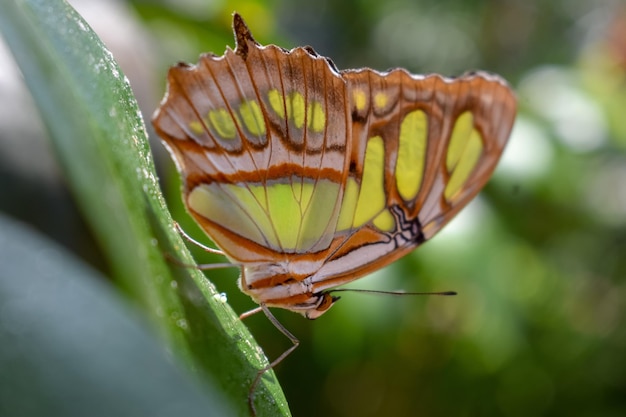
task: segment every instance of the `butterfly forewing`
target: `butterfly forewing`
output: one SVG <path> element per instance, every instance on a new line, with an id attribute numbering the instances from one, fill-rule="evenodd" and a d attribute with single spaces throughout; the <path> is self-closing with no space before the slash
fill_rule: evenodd
<path id="1" fill-rule="evenodd" d="M 475 72 L 452 80 L 438 75 L 416 76 L 400 69 L 382 73 L 367 69 L 338 72 L 332 63 L 306 47 L 287 51 L 272 45 L 263 47 L 254 40 L 240 17 L 236 15 L 234 25 L 237 47 L 221 56 L 205 55 L 195 67 L 182 64 L 171 69 L 168 78 L 168 93 L 154 119 L 155 128 L 165 141 L 183 177 L 185 201 L 191 214 L 231 260 L 243 265 L 241 288 L 259 303 L 298 311 L 314 318 L 332 304 L 322 291 L 353 280 L 401 257 L 431 237 L 480 191 L 493 171 L 508 138 L 515 115 L 515 98 L 506 83 L 497 76 Z"/>
<path id="2" fill-rule="evenodd" d="M 432 236 L 478 193 L 493 171 L 507 141 L 515 114 L 515 98 L 501 78 L 484 73 L 469 74 L 453 80 L 434 75 L 423 77 L 414 76 L 403 70 L 381 73 L 369 70 L 342 72 L 348 84 L 353 122 L 351 169 L 348 177 L 342 212 L 349 208 L 353 224 L 347 231 L 339 230 L 336 246 L 325 264 L 313 278 L 316 291 L 345 283 L 381 267 L 401 257 Z M 376 171 L 380 174 L 369 178 L 367 172 Z M 357 184 L 351 196 L 351 183 Z"/>

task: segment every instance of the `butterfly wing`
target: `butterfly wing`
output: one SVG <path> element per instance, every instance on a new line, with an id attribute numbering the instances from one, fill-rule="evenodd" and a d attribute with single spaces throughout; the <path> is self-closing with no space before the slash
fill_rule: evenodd
<path id="1" fill-rule="evenodd" d="M 316 292 L 346 283 L 386 265 L 403 256 L 434 235 L 480 191 L 493 172 L 510 134 L 516 111 L 516 100 L 511 90 L 500 77 L 481 72 L 450 79 L 438 75 L 414 76 L 403 70 L 381 73 L 367 69 L 341 73 L 347 82 L 352 119 L 352 151 L 349 174 L 336 237 L 326 262 L 313 278 Z"/>
<path id="2" fill-rule="evenodd" d="M 153 120 L 156 129 L 175 160 L 184 181 L 184 199 L 189 212 L 233 262 L 244 264 L 265 264 L 289 259 L 299 254 L 318 253 L 318 264 L 323 260 L 321 252 L 328 248 L 333 239 L 348 169 L 351 121 L 348 112 L 347 84 L 328 60 L 303 47 L 287 51 L 272 45 L 263 47 L 256 42 L 239 16 L 235 15 L 234 26 L 237 42 L 235 51 L 228 49 L 223 56 L 203 55 L 197 65 L 180 64 L 169 71 L 168 92 Z"/>
<path id="3" fill-rule="evenodd" d="M 296 48 L 290 51 L 258 44 L 238 15 L 234 15 L 236 50 L 227 49 L 223 56 L 204 55 L 196 66 L 181 64 L 169 70 L 168 91 L 152 122 L 177 164 L 184 181 L 184 199 L 190 214 L 233 262 L 244 265 L 240 287 L 257 302 L 303 312 L 312 319 L 332 305 L 332 300 L 323 290 L 351 281 L 403 256 L 436 233 L 477 194 L 489 178 L 507 141 L 515 114 L 515 97 L 502 79 L 483 73 L 470 74 L 453 80 L 439 76 L 414 76 L 401 69 L 382 74 L 368 69 L 339 72 L 328 59 L 318 56 L 311 48 Z"/>

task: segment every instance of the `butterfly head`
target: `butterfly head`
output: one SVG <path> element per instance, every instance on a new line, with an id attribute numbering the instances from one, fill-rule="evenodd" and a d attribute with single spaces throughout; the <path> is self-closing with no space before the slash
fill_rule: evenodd
<path id="1" fill-rule="evenodd" d="M 328 310 L 340 297 L 331 295 L 329 291 L 322 291 L 317 288 L 312 275 L 298 276 L 289 270 L 288 265 L 281 263 L 270 263 L 243 267 L 239 282 L 240 289 L 247 294 L 258 304 L 285 309 L 298 313 L 311 320 L 316 319 Z"/>
<path id="2" fill-rule="evenodd" d="M 328 292 L 320 292 L 322 293 L 314 294 L 314 297 L 317 297 L 318 301 L 317 305 L 315 307 L 307 309 L 301 312 L 305 318 L 312 320 L 316 319 L 329 310 L 334 303 L 341 298 L 337 296 L 333 296 Z"/>

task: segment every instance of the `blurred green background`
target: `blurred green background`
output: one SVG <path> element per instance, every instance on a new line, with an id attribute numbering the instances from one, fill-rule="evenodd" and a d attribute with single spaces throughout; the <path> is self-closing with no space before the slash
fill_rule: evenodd
<path id="1" fill-rule="evenodd" d="M 258 41 L 288 47 L 311 45 L 342 69 L 366 66 L 381 70 L 401 65 L 414 73 L 459 74 L 467 70 L 482 69 L 502 74 L 517 91 L 520 109 L 511 139 L 499 168 L 482 194 L 435 239 L 395 264 L 352 285 L 358 288 L 418 291 L 455 290 L 458 297 L 397 297 L 347 293 L 327 315 L 312 323 L 290 312 L 275 312 L 281 322 L 301 340 L 301 346 L 276 369 L 294 416 L 626 416 L 626 285 L 626 6 L 620 1 L 572 0 L 529 2 L 519 0 L 341 1 L 146 0 L 122 1 L 70 1 L 98 33 L 128 76 L 148 121 L 163 94 L 167 68 L 177 61 L 196 62 L 200 52 L 222 53 L 227 45 L 233 47 L 231 12 L 241 13 Z M 107 265 L 73 203 L 28 96 L 4 47 L 0 49 L 0 210 L 39 229 L 107 274 Z M 209 242 L 181 208 L 178 175 L 157 138 L 151 136 L 153 150 L 172 215 L 199 241 Z M 291 344 L 260 314 L 246 321 L 270 358 L 277 356 Z M 236 287 L 236 270 L 212 271 L 211 278 L 238 313 L 255 307 Z M 199 263 L 219 261 L 193 248 Z"/>

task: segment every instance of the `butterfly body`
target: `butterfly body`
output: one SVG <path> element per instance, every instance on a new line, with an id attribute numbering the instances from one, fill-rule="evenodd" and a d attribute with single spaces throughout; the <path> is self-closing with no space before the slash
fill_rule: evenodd
<path id="1" fill-rule="evenodd" d="M 311 48 L 285 49 L 257 44 L 239 16 L 235 14 L 234 25 L 237 44 L 235 50 L 228 49 L 223 56 L 203 55 L 197 65 L 178 64 L 168 74 L 168 92 L 152 122 L 172 155 L 183 178 L 185 207 L 230 260 L 241 267 L 240 288 L 262 306 L 286 308 L 313 319 L 324 313 L 336 300 L 327 290 L 357 279 L 402 257 L 433 236 L 478 193 L 490 177 L 506 144 L 515 117 L 515 98 L 509 87 L 497 76 L 480 72 L 453 79 L 437 75 L 417 76 L 400 69 L 382 73 L 370 69 L 338 71 L 329 59 L 317 55 Z"/>

